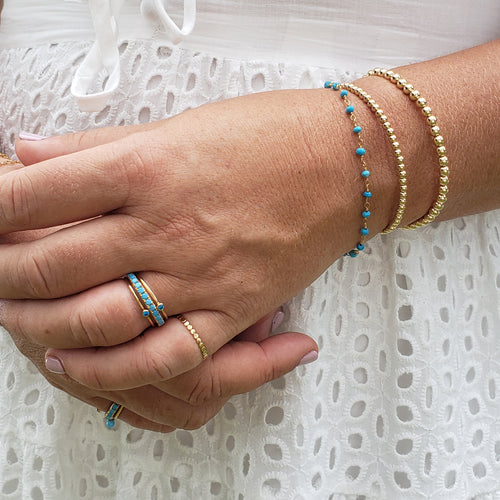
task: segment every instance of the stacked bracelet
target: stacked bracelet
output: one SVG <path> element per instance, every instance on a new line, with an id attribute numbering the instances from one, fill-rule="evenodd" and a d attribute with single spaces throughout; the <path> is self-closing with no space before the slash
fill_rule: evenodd
<path id="1" fill-rule="evenodd" d="M 399 142 L 392 126 L 386 114 L 369 94 L 362 89 L 350 83 L 345 84 L 339 84 L 341 88 L 345 89 L 359 97 L 367 104 L 370 109 L 379 119 L 390 140 L 394 156 L 396 160 L 398 171 L 400 191 L 398 206 L 393 221 L 381 232 L 389 233 L 398 227 L 403 217 L 405 211 L 407 198 L 407 180 L 404 159 Z"/>
<path id="2" fill-rule="evenodd" d="M 413 101 L 417 104 L 426 118 L 435 145 L 439 160 L 440 171 L 439 190 L 438 195 L 436 200 L 425 215 L 411 224 L 405 227 L 405 229 L 415 229 L 423 226 L 435 220 L 443 208 L 447 199 L 449 178 L 449 172 L 447 152 L 444 143 L 444 139 L 437 124 L 437 118 L 433 115 L 432 110 L 427 104 L 426 99 L 422 97 L 419 91 L 398 74 L 393 71 L 377 68 L 366 73 L 369 76 L 381 76 L 393 83 L 405 93 Z"/>
<path id="3" fill-rule="evenodd" d="M 354 112 L 354 108 L 350 103 L 348 99 L 348 91 L 344 89 L 339 93 L 346 105 L 346 111 L 353 124 L 353 132 L 358 136 L 358 146 L 355 151 L 360 160 L 362 167 L 361 175 L 364 181 L 365 187 L 363 194 L 364 204 L 362 214 L 362 223 L 360 240 L 357 244 L 355 248 L 345 254 L 346 256 L 355 257 L 365 248 L 365 240 L 369 233 L 368 224 L 368 219 L 371 215 L 370 208 L 370 200 L 372 196 L 370 189 L 369 180 L 370 172 L 367 167 L 365 160 L 365 155 L 366 151 L 364 147 L 364 141 L 361 133 L 362 127 L 358 125 Z M 340 83 L 325 82 L 324 87 L 336 90 L 340 90 Z"/>

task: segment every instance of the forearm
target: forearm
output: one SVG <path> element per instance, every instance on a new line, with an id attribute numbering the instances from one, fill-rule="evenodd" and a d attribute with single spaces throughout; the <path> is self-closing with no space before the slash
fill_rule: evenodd
<path id="1" fill-rule="evenodd" d="M 427 100 L 437 118 L 448 152 L 450 175 L 448 200 L 438 220 L 444 220 L 500 208 L 500 177 L 498 173 L 500 165 L 500 129 L 500 39 L 480 46 L 430 61 L 393 69 L 413 85 Z M 370 76 L 359 79 L 355 84 L 370 93 L 387 113 L 396 132 L 403 151 L 408 179 L 408 202 L 403 224 L 412 222 L 425 214 L 436 198 L 439 185 L 439 164 L 429 127 L 420 109 L 395 85 L 382 78 Z M 386 147 L 390 154 L 390 144 L 383 129 L 373 114 L 363 109 L 364 116 L 378 140 L 371 147 Z M 387 203 L 395 210 L 399 194 L 397 170 L 394 160 L 391 165 L 393 176 L 392 189 L 389 189 Z M 360 102 L 357 108 L 368 108 Z M 378 174 L 374 165 L 374 175 Z"/>

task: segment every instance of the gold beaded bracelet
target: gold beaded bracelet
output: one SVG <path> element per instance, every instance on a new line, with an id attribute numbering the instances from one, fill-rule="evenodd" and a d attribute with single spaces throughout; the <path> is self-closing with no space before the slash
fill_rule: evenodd
<path id="1" fill-rule="evenodd" d="M 398 74 L 390 70 L 375 68 L 367 73 L 367 76 L 379 76 L 384 78 L 394 84 L 406 94 L 420 108 L 427 121 L 438 154 L 440 169 L 439 192 L 436 200 L 425 215 L 416 221 L 405 227 L 405 229 L 414 229 L 421 227 L 434 221 L 440 213 L 444 206 L 447 199 L 449 179 L 449 163 L 443 137 L 437 123 L 437 118 L 432 113 L 432 109 L 428 105 L 426 100 L 414 86 Z"/>
<path id="2" fill-rule="evenodd" d="M 398 227 L 401 221 L 405 211 L 407 198 L 407 180 L 404 159 L 397 137 L 392 126 L 384 112 L 371 96 L 367 92 L 351 83 L 341 83 L 336 85 L 338 89 L 344 89 L 356 95 L 367 104 L 369 108 L 379 119 L 388 136 L 392 146 L 393 153 L 397 163 L 399 177 L 400 191 L 399 203 L 393 220 L 381 233 L 389 233 Z"/>

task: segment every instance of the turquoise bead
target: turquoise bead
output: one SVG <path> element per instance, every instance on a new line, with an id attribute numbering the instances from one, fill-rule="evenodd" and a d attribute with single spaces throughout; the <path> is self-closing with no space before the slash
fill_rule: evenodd
<path id="1" fill-rule="evenodd" d="M 366 152 L 364 148 L 360 147 L 356 149 L 356 153 L 358 156 L 362 156 L 365 155 L 365 151 Z"/>
<path id="2" fill-rule="evenodd" d="M 372 197 L 372 193 L 368 191 L 364 191 L 366 192 L 363 192 L 363 196 L 367 198 L 371 198 Z"/>
<path id="3" fill-rule="evenodd" d="M 354 133 L 358 134 L 362 131 L 362 127 L 361 126 L 357 126 L 353 128 Z"/>
<path id="4" fill-rule="evenodd" d="M 350 114 L 354 112 L 354 107 L 351 105 L 350 105 L 346 107 L 346 111 L 349 115 Z"/>
<path id="5" fill-rule="evenodd" d="M 364 170 L 361 175 L 365 178 L 369 177 L 370 175 L 370 171 L 366 170 Z"/>
<path id="6" fill-rule="evenodd" d="M 348 94 L 349 93 L 345 90 L 343 90 L 340 92 L 340 96 L 343 97 L 347 96 Z"/>
<path id="7" fill-rule="evenodd" d="M 330 81 L 326 81 L 324 84 L 324 88 L 330 88 L 331 84 L 331 82 Z"/>
<path id="8" fill-rule="evenodd" d="M 352 250 L 348 252 L 348 255 L 353 258 L 357 257 L 358 253 L 358 251 L 356 250 Z"/>
<path id="9" fill-rule="evenodd" d="M 334 82 L 333 84 L 332 82 L 332 87 L 334 90 L 338 90 L 339 88 L 339 84 L 338 82 Z"/>
<path id="10" fill-rule="evenodd" d="M 371 214 L 371 212 L 369 211 L 363 211 L 362 214 L 363 218 L 369 218 Z"/>
<path id="11" fill-rule="evenodd" d="M 115 421 L 113 420 L 107 420 L 106 423 L 106 427 L 110 429 L 112 429 L 115 425 Z"/>
<path id="12" fill-rule="evenodd" d="M 357 249 L 360 251 L 364 250 L 365 246 L 364 244 L 358 243 L 357 245 Z"/>
<path id="13" fill-rule="evenodd" d="M 362 235 L 368 235 L 369 233 L 369 232 L 368 228 L 361 228 L 361 231 L 360 231 Z"/>

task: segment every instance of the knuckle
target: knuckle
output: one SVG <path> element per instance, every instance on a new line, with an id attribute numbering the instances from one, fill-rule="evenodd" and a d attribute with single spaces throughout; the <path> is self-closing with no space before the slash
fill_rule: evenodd
<path id="1" fill-rule="evenodd" d="M 196 407 L 202 406 L 215 400 L 219 400 L 223 397 L 223 393 L 219 377 L 213 375 L 211 376 L 201 376 L 197 378 L 191 390 L 186 399 L 189 404 Z"/>
<path id="2" fill-rule="evenodd" d="M 108 332 L 104 323 L 100 315 L 100 311 L 96 310 L 92 305 L 87 305 L 85 311 L 78 310 L 69 316 L 69 332 L 79 347 L 88 346 L 105 346 L 112 345 L 110 341 Z"/>
<path id="3" fill-rule="evenodd" d="M 31 200 L 35 199 L 35 194 L 32 183 L 30 179 L 23 170 L 19 170 L 17 175 L 11 177 L 10 183 L 4 183 L 5 188 L 0 191 L 2 203 L 0 205 L 0 216 L 3 222 L 7 227 L 15 230 L 29 228 L 31 223 L 33 210 L 32 211 Z"/>
<path id="4" fill-rule="evenodd" d="M 29 251 L 24 253 L 21 257 L 17 259 L 17 263 L 16 270 L 14 274 L 16 276 L 15 280 L 18 282 L 19 286 L 27 296 L 26 298 L 53 298 L 55 289 L 54 280 L 52 275 L 51 264 L 52 260 L 46 252 L 39 251 L 35 254 Z"/>
<path id="5" fill-rule="evenodd" d="M 169 362 L 169 357 L 161 350 L 151 352 L 144 352 L 142 359 L 142 363 L 140 360 L 138 370 L 141 371 L 142 366 L 143 375 L 146 380 L 153 378 L 158 381 L 171 379 L 174 374 Z"/>
<path id="6" fill-rule="evenodd" d="M 93 363 L 88 363 L 83 366 L 83 370 L 78 377 L 78 381 L 83 385 L 91 389 L 101 391 L 108 390 L 110 389 L 105 382 L 103 375 L 100 371 L 99 366 Z"/>

